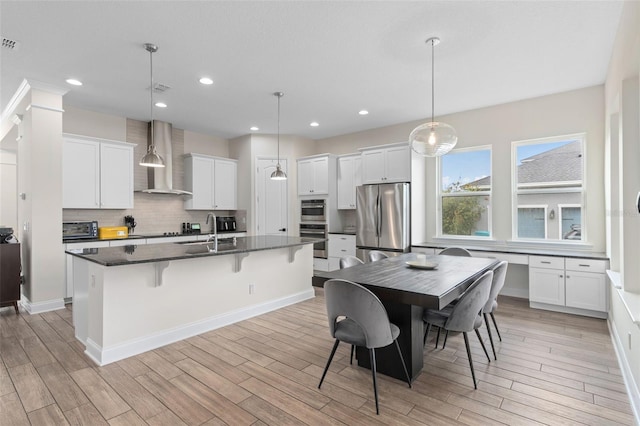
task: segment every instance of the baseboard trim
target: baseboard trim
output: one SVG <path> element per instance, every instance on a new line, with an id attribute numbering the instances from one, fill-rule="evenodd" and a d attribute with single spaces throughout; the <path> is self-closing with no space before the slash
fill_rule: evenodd
<path id="1" fill-rule="evenodd" d="M 625 384 L 626 389 L 629 396 L 632 410 L 636 420 L 636 424 L 640 425 L 640 391 L 638 385 L 635 381 L 627 358 L 626 357 L 623 344 L 618 333 L 612 318 L 610 317 L 607 322 L 613 345 Z"/>
<path id="2" fill-rule="evenodd" d="M 142 338 L 136 339 L 110 347 L 103 348 L 90 339 L 87 338 L 85 354 L 97 364 L 102 366 L 151 350 L 228 325 L 288 306 L 297 303 L 316 297 L 314 289 L 309 289 L 289 296 L 225 313 L 179 327 L 171 329 Z"/>
<path id="3" fill-rule="evenodd" d="M 602 319 L 607 319 L 609 313 L 604 312 L 582 309 L 575 308 L 564 306 L 548 304 L 530 301 L 529 305 L 532 308 L 577 315 L 592 317 Z"/>
<path id="4" fill-rule="evenodd" d="M 524 299 L 528 299 L 529 295 L 528 289 L 523 289 L 511 288 L 503 287 L 501 291 L 500 290 L 500 295 L 508 296 L 511 297 Z"/>
<path id="5" fill-rule="evenodd" d="M 65 303 L 64 298 L 50 300 L 42 302 L 32 302 L 23 295 L 20 303 L 25 310 L 30 314 L 36 314 L 63 309 L 65 309 Z"/>

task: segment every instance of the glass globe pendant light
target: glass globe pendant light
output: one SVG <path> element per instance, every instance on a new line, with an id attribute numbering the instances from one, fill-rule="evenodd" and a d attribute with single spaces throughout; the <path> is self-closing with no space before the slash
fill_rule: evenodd
<path id="1" fill-rule="evenodd" d="M 446 123 L 434 121 L 434 46 L 440 43 L 440 38 L 433 37 L 426 40 L 426 43 L 431 43 L 432 51 L 432 79 L 431 83 L 432 87 L 432 108 L 431 121 L 420 125 L 413 130 L 410 135 L 409 142 L 413 151 L 423 156 L 432 157 L 440 156 L 445 154 L 455 147 L 457 140 L 457 136 L 454 128 Z"/>
<path id="2" fill-rule="evenodd" d="M 272 94 L 278 98 L 277 103 L 278 107 L 277 138 L 277 161 L 276 170 L 271 174 L 270 178 L 273 180 L 286 180 L 287 176 L 285 172 L 281 169 L 279 158 L 279 150 L 280 128 L 280 98 L 285 94 L 282 92 L 275 92 Z"/>
<path id="3" fill-rule="evenodd" d="M 165 167 L 164 161 L 161 156 L 157 153 L 154 141 L 154 129 L 153 110 L 154 106 L 153 99 L 153 93 L 154 89 L 153 84 L 153 61 L 152 57 L 154 52 L 158 51 L 158 46 L 150 43 L 145 43 L 144 48 L 150 53 L 150 115 L 151 119 L 150 126 L 150 141 L 147 152 L 139 161 L 139 166 L 152 167 Z"/>

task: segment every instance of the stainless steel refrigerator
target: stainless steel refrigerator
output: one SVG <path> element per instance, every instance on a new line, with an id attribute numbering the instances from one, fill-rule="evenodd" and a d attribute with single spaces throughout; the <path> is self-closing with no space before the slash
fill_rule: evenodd
<path id="1" fill-rule="evenodd" d="M 410 183 L 363 185 L 356 188 L 356 240 L 357 256 L 365 261 L 369 250 L 379 250 L 392 255 L 410 251 Z"/>

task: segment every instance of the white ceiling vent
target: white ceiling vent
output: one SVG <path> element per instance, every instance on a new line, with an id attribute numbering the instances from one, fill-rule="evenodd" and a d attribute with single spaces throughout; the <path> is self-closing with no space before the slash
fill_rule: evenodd
<path id="1" fill-rule="evenodd" d="M 163 93 L 170 89 L 171 89 L 171 87 L 165 84 L 161 83 L 154 83 L 153 88 L 155 93 Z"/>
<path id="2" fill-rule="evenodd" d="M 2 48 L 5 48 L 11 50 L 18 50 L 21 44 L 19 41 L 12 40 L 4 37 L 2 37 Z"/>

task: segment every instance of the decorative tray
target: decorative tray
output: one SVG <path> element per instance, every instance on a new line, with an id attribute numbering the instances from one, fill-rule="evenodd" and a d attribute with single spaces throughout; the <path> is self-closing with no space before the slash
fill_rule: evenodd
<path id="1" fill-rule="evenodd" d="M 415 261 L 407 261 L 406 264 L 410 267 L 414 268 L 430 270 L 437 269 L 438 265 L 437 263 L 431 262 L 424 260 L 417 260 Z"/>

